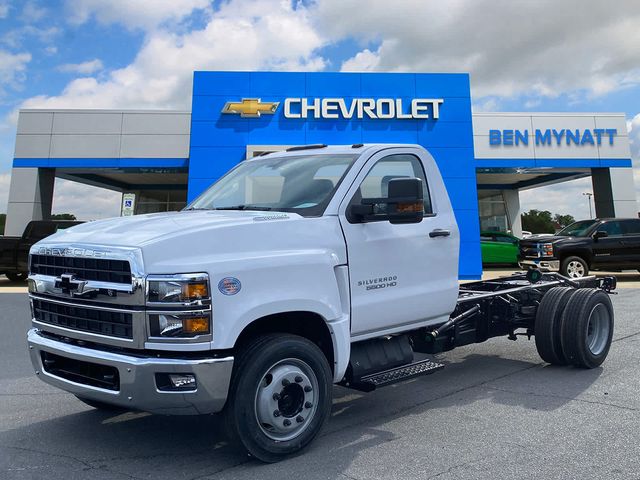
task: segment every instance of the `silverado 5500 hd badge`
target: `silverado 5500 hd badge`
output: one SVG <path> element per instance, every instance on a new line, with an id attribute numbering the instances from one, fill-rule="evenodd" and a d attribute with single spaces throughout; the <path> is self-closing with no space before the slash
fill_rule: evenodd
<path id="1" fill-rule="evenodd" d="M 358 281 L 358 287 L 365 287 L 366 290 L 376 290 L 380 289 L 393 287 L 397 286 L 397 275 L 392 276 L 380 277 L 363 280 Z"/>

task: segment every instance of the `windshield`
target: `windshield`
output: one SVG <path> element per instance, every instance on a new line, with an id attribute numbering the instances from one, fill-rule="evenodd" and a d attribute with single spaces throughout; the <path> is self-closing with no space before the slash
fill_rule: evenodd
<path id="1" fill-rule="evenodd" d="M 321 216 L 338 186 L 358 155 L 324 155 L 307 155 L 265 158 L 242 162 L 208 189 L 204 193 L 188 206 L 187 210 L 205 209 L 230 210 L 263 210 L 290 211 L 305 216 Z"/>
<path id="2" fill-rule="evenodd" d="M 560 231 L 555 235 L 562 236 L 585 236 L 587 231 L 596 223 L 596 220 L 584 220 L 586 221 L 581 221 L 571 224 Z"/>

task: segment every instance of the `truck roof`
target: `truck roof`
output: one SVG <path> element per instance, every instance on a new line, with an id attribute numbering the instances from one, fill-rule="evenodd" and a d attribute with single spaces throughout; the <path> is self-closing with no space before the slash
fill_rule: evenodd
<path id="1" fill-rule="evenodd" d="M 380 143 L 375 143 L 361 144 L 329 145 L 317 144 L 296 146 L 287 150 L 269 153 L 249 159 L 253 161 L 263 158 L 273 158 L 279 156 L 290 156 L 306 154 L 360 154 L 370 150 L 379 150 L 391 148 L 424 148 L 416 144 L 402 144 Z"/>

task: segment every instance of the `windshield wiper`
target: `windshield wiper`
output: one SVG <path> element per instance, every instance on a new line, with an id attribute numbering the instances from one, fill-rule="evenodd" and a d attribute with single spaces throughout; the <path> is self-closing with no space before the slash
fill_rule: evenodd
<path id="1" fill-rule="evenodd" d="M 192 207 L 188 207 L 190 208 L 185 208 L 184 211 L 188 211 L 205 210 L 212 210 L 208 208 Z"/>
<path id="2" fill-rule="evenodd" d="M 237 206 L 220 207 L 216 207 L 215 210 L 249 210 L 266 211 L 270 211 L 274 209 L 270 207 L 269 207 L 250 205 L 235 205 Z"/>

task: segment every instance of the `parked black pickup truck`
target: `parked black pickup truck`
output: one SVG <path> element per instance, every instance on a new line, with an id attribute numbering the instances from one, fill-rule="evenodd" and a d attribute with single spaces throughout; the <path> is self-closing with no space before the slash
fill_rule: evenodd
<path id="1" fill-rule="evenodd" d="M 28 223 L 21 237 L 0 236 L 0 274 L 5 274 L 11 281 L 21 281 L 26 280 L 28 268 L 28 255 L 31 246 L 42 239 L 60 230 L 82 223 L 78 221 L 58 220 L 44 220 L 40 221 L 32 221 Z"/>
<path id="2" fill-rule="evenodd" d="M 522 268 L 538 267 L 545 270 L 558 271 L 566 277 L 579 278 L 587 275 L 590 270 L 611 270 L 640 269 L 640 219 L 611 218 L 577 221 L 552 236 L 532 236 L 520 241 L 519 263 Z"/>

